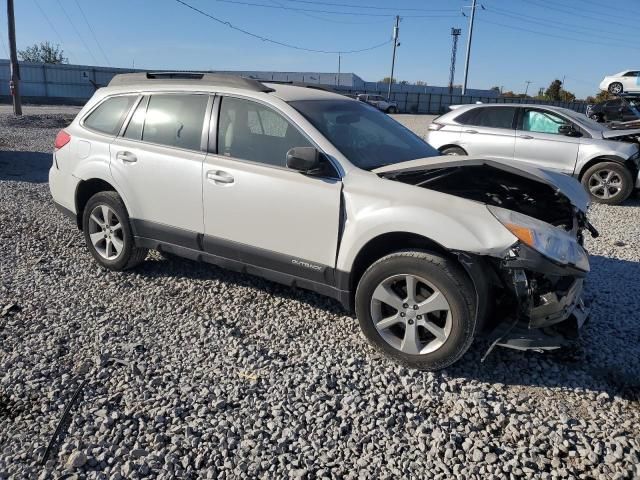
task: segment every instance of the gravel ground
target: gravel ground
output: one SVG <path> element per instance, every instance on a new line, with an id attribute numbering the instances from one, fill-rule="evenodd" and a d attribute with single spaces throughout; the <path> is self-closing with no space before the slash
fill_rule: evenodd
<path id="1" fill-rule="evenodd" d="M 620 207 L 595 206 L 590 216 L 603 235 L 587 244 L 593 256 L 588 293 L 593 299 L 593 316 L 576 351 L 543 355 L 498 349 L 481 365 L 484 343 L 480 342 L 456 365 L 440 373 L 413 372 L 378 357 L 360 336 L 356 321 L 332 301 L 311 293 L 184 260 L 166 260 L 153 253 L 141 267 L 127 273 L 102 271 L 92 260 L 77 229 L 53 208 L 46 181 L 54 135 L 72 116 L 35 113 L 20 120 L 0 113 L 0 478 L 308 478 L 394 479 L 401 478 L 640 478 L 640 202 L 635 199 Z M 85 385 L 43 466 L 40 460 L 68 401 L 80 385 Z"/>

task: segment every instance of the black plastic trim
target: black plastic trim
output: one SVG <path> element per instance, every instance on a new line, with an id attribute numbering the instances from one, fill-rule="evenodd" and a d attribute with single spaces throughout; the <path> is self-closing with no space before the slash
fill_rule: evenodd
<path id="1" fill-rule="evenodd" d="M 252 274 L 280 283 L 313 291 L 337 300 L 349 311 L 353 310 L 351 295 L 348 286 L 348 274 L 336 271 L 333 267 L 323 265 L 271 251 L 187 230 L 138 219 L 131 219 L 132 228 L 136 244 L 141 247 L 155 249 L 198 261 L 202 261 L 235 271 Z"/>

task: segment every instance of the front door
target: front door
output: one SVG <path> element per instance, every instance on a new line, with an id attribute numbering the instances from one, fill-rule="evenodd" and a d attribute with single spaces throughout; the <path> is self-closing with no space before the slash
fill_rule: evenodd
<path id="1" fill-rule="evenodd" d="M 247 99 L 228 96 L 221 99 L 219 113 L 216 153 L 210 153 L 205 160 L 203 176 L 203 190 L 205 233 L 204 246 L 206 251 L 263 268 L 269 268 L 301 277 L 318 278 L 329 267 L 335 266 L 339 228 L 341 182 L 337 175 L 315 176 L 302 174 L 286 167 L 286 152 L 293 147 L 313 146 L 310 140 L 289 120 L 270 106 Z"/>
<path id="2" fill-rule="evenodd" d="M 203 150 L 203 127 L 210 96 L 202 94 L 154 94 L 141 100 L 122 136 L 117 137 L 110 147 L 110 165 L 112 174 L 117 186 L 131 206 L 131 218 L 137 235 L 192 247 L 196 247 L 195 239 L 197 234 L 203 232 L 202 186 L 202 167 L 206 154 Z"/>
<path id="3" fill-rule="evenodd" d="M 559 127 L 566 124 L 573 124 L 578 129 L 570 120 L 554 112 L 539 108 L 523 108 L 516 135 L 514 160 L 540 168 L 545 168 L 567 174 L 573 174 L 580 145 L 580 137 L 569 136 L 559 133 Z"/>

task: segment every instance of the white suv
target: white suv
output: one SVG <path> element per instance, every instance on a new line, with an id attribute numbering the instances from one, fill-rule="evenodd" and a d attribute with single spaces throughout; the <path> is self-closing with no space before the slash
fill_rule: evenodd
<path id="1" fill-rule="evenodd" d="M 136 266 L 153 249 L 257 275 L 336 298 L 349 310 L 354 308 L 366 338 L 383 353 L 409 366 L 437 370 L 461 358 L 483 326 L 497 326 L 494 343 L 517 348 L 556 348 L 574 336 L 588 314 L 582 300 L 583 280 L 589 270 L 589 257 L 581 245 L 584 228 L 592 229 L 586 218 L 587 196 L 578 183 L 569 177 L 533 169 L 524 171 L 493 161 L 446 158 L 408 130 L 370 105 L 313 88 L 271 84 L 225 75 L 136 73 L 116 76 L 108 86 L 97 91 L 70 126 L 57 135 L 49 182 L 54 202 L 77 223 L 95 260 L 106 269 L 120 270 Z"/>

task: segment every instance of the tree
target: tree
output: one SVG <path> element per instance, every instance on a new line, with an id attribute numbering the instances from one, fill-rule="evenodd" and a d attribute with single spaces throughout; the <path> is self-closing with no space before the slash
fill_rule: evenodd
<path id="1" fill-rule="evenodd" d="M 379 83 L 383 83 L 387 84 L 390 83 L 390 77 L 384 77 L 383 79 L 379 81 Z M 394 84 L 397 83 L 397 79 L 395 78 L 394 78 L 392 83 Z"/>
<path id="2" fill-rule="evenodd" d="M 563 89 L 562 87 L 563 83 L 558 79 L 554 79 L 546 90 L 544 94 L 544 99 L 554 101 L 559 101 L 570 102 L 575 101 L 576 97 L 573 93 Z"/>
<path id="3" fill-rule="evenodd" d="M 555 79 L 545 91 L 545 96 L 548 100 L 557 101 L 561 101 L 562 82 L 558 79 Z"/>
<path id="4" fill-rule="evenodd" d="M 53 64 L 57 64 L 68 63 L 68 59 L 64 55 L 63 51 L 58 44 L 52 44 L 46 40 L 45 42 L 40 42 L 28 47 L 23 50 L 19 50 L 18 53 L 20 60 L 29 62 L 33 62 Z"/>
<path id="5" fill-rule="evenodd" d="M 422 86 L 428 86 L 427 82 L 421 80 L 417 80 L 419 81 L 416 81 L 415 85 Z"/>
<path id="6" fill-rule="evenodd" d="M 587 97 L 586 102 L 591 103 L 598 103 L 609 100 L 614 98 L 616 97 L 612 95 L 607 91 L 603 90 L 598 92 L 595 96 L 591 96 Z"/>
<path id="7" fill-rule="evenodd" d="M 489 90 L 495 91 L 499 93 L 501 92 L 501 90 L 499 86 L 494 86 Z"/>

